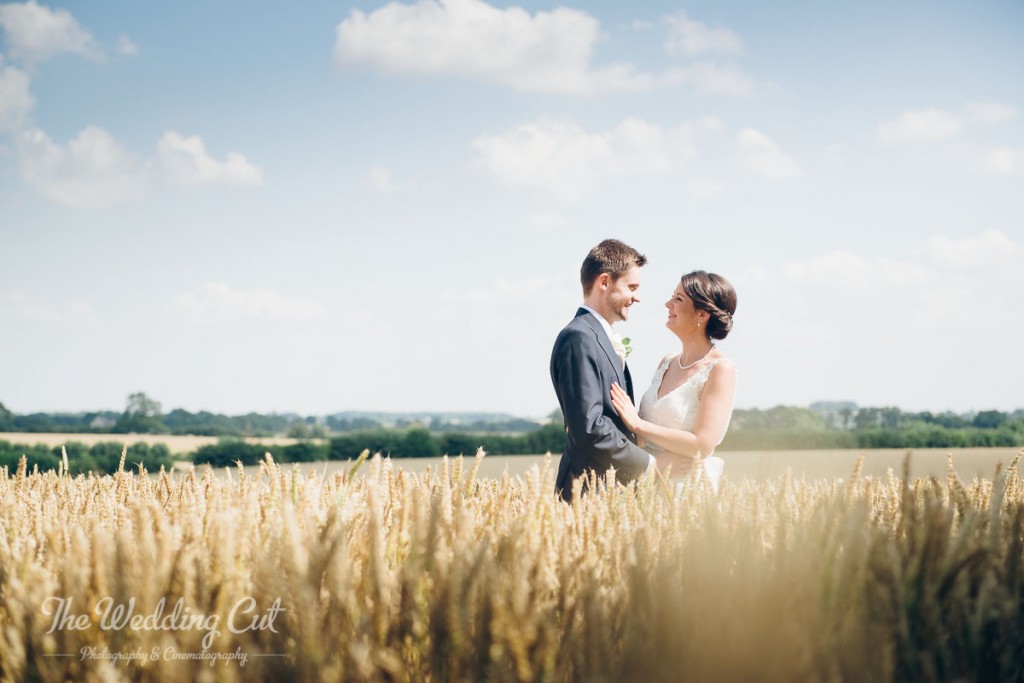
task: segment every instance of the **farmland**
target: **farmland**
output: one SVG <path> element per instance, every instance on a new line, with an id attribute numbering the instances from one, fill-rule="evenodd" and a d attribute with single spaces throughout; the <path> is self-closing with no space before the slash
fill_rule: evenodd
<path id="1" fill-rule="evenodd" d="M 952 455 L 955 469 L 961 478 L 992 477 L 997 463 L 1009 463 L 1018 449 L 1010 447 L 995 448 L 863 449 L 753 450 L 725 451 L 720 454 L 726 461 L 726 475 L 735 480 L 745 479 L 766 480 L 783 474 L 788 470 L 798 477 L 805 476 L 810 479 L 845 477 L 852 471 L 859 457 L 864 456 L 863 471 L 865 475 L 882 476 L 890 469 L 900 470 L 905 454 L 911 453 L 911 477 L 945 476 L 947 455 Z M 88 445 L 111 442 L 129 445 L 137 442 L 167 445 L 171 453 L 179 457 L 186 456 L 202 446 L 218 443 L 217 437 L 176 435 L 64 433 L 1 433 L 0 439 L 17 444 L 42 444 L 53 448 L 72 441 Z M 481 476 L 499 477 L 507 470 L 511 475 L 524 474 L 532 465 L 543 463 L 543 455 L 492 456 L 487 457 L 480 466 Z M 440 465 L 442 458 L 396 458 L 396 465 L 410 471 L 421 472 Z M 301 471 L 332 472 L 350 467 L 346 461 L 301 463 Z M 245 438 L 246 443 L 283 446 L 298 443 L 297 439 L 282 437 Z M 250 466 L 250 471 L 258 471 L 259 466 Z M 187 462 L 180 462 L 179 467 L 186 468 Z"/>
<path id="2" fill-rule="evenodd" d="M 418 474 L 381 459 L 345 469 L 303 471 L 267 463 L 254 471 L 195 469 L 152 477 L 125 470 L 101 477 L 0 470 L 0 678 L 7 680 L 382 680 L 622 681 L 634 680 L 793 681 L 1019 680 L 1022 675 L 1024 484 L 1015 467 L 1004 467 L 995 478 L 962 478 L 951 468 L 938 477 L 916 478 L 909 469 L 870 475 L 868 456 L 840 479 L 764 475 L 765 481 L 728 479 L 717 496 L 702 483 L 650 480 L 628 487 L 604 486 L 571 507 L 552 496 L 554 459 L 534 460 L 525 471 L 499 479 L 480 473 L 488 458 L 442 460 Z"/>
<path id="3" fill-rule="evenodd" d="M 166 444 L 172 454 L 180 455 L 190 453 L 202 446 L 218 442 L 218 437 L 206 436 L 156 434 L 68 433 L 1 432 L 0 439 L 10 443 L 27 444 L 43 444 L 53 448 L 69 442 L 78 442 L 90 446 L 97 443 L 110 442 L 129 444 L 140 442 L 151 445 L 158 444 Z M 255 437 L 245 439 L 246 442 L 273 445 L 288 445 L 296 443 L 297 439 L 282 437 Z"/>
<path id="4" fill-rule="evenodd" d="M 796 478 L 819 479 L 848 478 L 862 456 L 861 472 L 867 476 L 884 477 L 889 470 L 901 472 L 905 456 L 910 453 L 910 477 L 937 477 L 943 480 L 947 474 L 947 457 L 952 456 L 954 470 L 962 479 L 969 480 L 975 477 L 993 478 L 997 464 L 1007 465 L 1015 456 L 1016 448 L 977 448 L 973 449 L 920 449 L 749 451 L 724 452 L 720 454 L 726 461 L 725 476 L 732 480 L 770 481 L 789 472 Z M 545 456 L 540 455 L 522 456 L 486 456 L 479 466 L 479 476 L 501 478 L 506 472 L 511 476 L 525 476 L 532 466 L 544 466 Z M 399 458 L 393 460 L 394 466 L 410 472 L 423 473 L 429 468 L 436 470 L 443 466 L 444 457 L 432 458 Z M 291 464 L 305 474 L 347 470 L 352 464 L 348 461 Z M 248 466 L 249 473 L 258 473 L 260 466 Z M 560 456 L 555 454 L 553 467 Z"/>

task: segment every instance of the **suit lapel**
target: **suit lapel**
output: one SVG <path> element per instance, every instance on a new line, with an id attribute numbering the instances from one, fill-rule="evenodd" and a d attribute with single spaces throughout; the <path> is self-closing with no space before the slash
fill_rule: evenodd
<path id="1" fill-rule="evenodd" d="M 629 384 L 627 379 L 628 375 L 624 374 L 624 366 L 615 352 L 610 340 L 602 326 L 595 316 L 585 309 L 579 308 L 576 317 L 582 317 L 586 323 L 594 332 L 609 361 L 616 373 L 617 380 L 619 385 L 624 388 L 628 388 Z"/>

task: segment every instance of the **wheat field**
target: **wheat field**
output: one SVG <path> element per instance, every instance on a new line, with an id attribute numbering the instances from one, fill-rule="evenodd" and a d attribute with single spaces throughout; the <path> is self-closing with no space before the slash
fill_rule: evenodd
<path id="1" fill-rule="evenodd" d="M 700 480 L 677 485 L 656 477 L 624 488 L 601 480 L 577 505 L 564 505 L 552 494 L 554 459 L 521 476 L 477 477 L 478 459 L 451 459 L 424 473 L 411 473 L 377 457 L 346 471 L 307 473 L 267 461 L 257 474 L 200 469 L 155 475 L 123 470 L 107 477 L 0 471 L 0 679 L 7 681 L 634 681 L 1019 681 L 1024 670 L 1024 487 L 1014 463 L 989 479 L 960 480 L 951 465 L 947 477 L 862 476 L 858 467 L 844 479 L 724 482 L 717 496 Z"/>

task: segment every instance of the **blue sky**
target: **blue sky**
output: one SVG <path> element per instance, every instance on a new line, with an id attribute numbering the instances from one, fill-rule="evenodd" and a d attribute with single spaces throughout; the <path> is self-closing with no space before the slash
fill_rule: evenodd
<path id="1" fill-rule="evenodd" d="M 641 301 L 621 330 L 634 341 L 631 364 L 640 389 L 676 341 L 664 328 L 664 302 L 682 273 L 703 267 L 733 280 L 740 298 L 734 333 L 722 344 L 739 366 L 738 407 L 836 400 L 936 411 L 1023 407 L 1024 269 L 1024 6 L 1020 2 L 513 4 L 455 1 L 381 3 L 5 3 L 0 8 L 0 399 L 15 412 L 121 408 L 128 394 L 141 389 L 170 407 L 222 411 L 491 410 L 541 417 L 557 405 L 547 374 L 549 346 L 580 300 L 576 273 L 589 246 L 612 235 L 647 253 Z"/>

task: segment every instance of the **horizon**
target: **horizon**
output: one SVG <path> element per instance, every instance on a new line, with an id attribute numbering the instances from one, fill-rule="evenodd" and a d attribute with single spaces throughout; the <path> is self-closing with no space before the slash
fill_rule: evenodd
<path id="1" fill-rule="evenodd" d="M 470 416 L 482 418 L 499 416 L 515 420 L 538 421 L 547 420 L 552 412 L 558 409 L 557 405 L 545 415 L 527 414 L 518 414 L 496 411 L 452 410 L 439 411 L 427 410 L 379 411 L 369 410 L 341 410 L 324 413 L 301 413 L 289 410 L 273 412 L 248 411 L 239 413 L 226 413 L 201 409 L 192 410 L 176 406 L 166 410 L 161 406 L 160 415 L 164 416 L 176 410 L 182 410 L 191 414 L 208 413 L 230 417 L 237 417 L 253 414 L 282 417 L 289 416 L 300 418 L 324 418 L 340 416 L 425 417 L 465 417 Z M 991 409 L 985 409 L 959 412 L 950 410 L 932 411 L 916 411 L 893 405 L 863 405 L 850 401 L 815 401 L 805 405 L 779 404 L 766 407 L 754 407 L 750 408 L 738 406 L 734 410 L 747 411 L 766 411 L 776 408 L 792 408 L 807 409 L 821 414 L 825 409 L 815 408 L 815 404 L 853 404 L 853 410 L 895 408 L 905 414 L 914 414 L 928 412 L 938 416 L 944 415 L 973 416 Z M 30 415 L 34 414 L 76 416 L 101 413 L 123 414 L 124 410 L 102 408 L 71 411 L 40 411 L 20 412 L 12 410 L 0 400 L 0 404 L 16 415 Z M 1024 407 L 998 411 L 1007 414 L 1024 413 Z"/>
<path id="2" fill-rule="evenodd" d="M 722 274 L 736 286 L 739 301 L 733 332 L 720 346 L 738 365 L 737 409 L 806 406 L 828 395 L 911 412 L 1018 411 L 1024 330 L 1024 71 L 1007 65 L 1024 64 L 1024 3 L 1012 0 L 831 5 L 736 3 L 486 2 L 475 0 L 316 2 L 296 6 L 187 0 L 171 4 L 35 2 L 0 2 L 0 321 L 0 398 L 12 412 L 89 412 L 81 406 L 120 405 L 142 385 L 159 401 L 194 412 L 324 415 L 342 405 L 365 412 L 482 412 L 543 416 L 558 406 L 547 371 L 551 345 L 581 302 L 577 273 L 586 251 L 605 237 L 617 237 L 647 255 L 638 303 L 617 330 L 634 342 L 630 365 L 639 399 L 664 354 L 678 351 L 678 341 L 664 328 L 664 303 L 682 274 L 698 268 Z"/>

